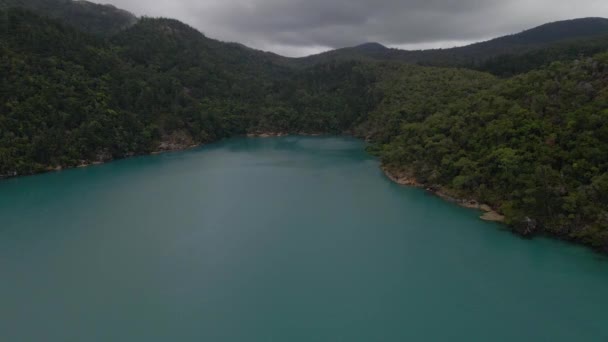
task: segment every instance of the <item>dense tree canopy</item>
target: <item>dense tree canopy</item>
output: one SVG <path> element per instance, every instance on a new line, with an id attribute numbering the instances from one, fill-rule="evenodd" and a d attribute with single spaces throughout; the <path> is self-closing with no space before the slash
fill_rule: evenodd
<path id="1" fill-rule="evenodd" d="M 102 5 L 87 1 L 59 0 L 0 0 L 0 9 L 4 9 L 16 7 L 25 8 L 43 15 L 58 19 L 83 31 L 93 34 L 103 36 L 111 35 L 134 24 L 138 20 L 135 16 L 127 11 L 119 9 L 110 5 Z"/>
<path id="2" fill-rule="evenodd" d="M 568 63 L 555 62 L 549 67 L 497 83 L 488 89 L 449 102 L 421 116 L 419 110 L 399 112 L 396 108 L 381 112 L 383 122 L 398 121 L 399 128 L 388 142 L 381 145 L 380 153 L 385 163 L 410 170 L 421 183 L 436 185 L 457 196 L 473 197 L 497 207 L 506 215 L 508 222 L 523 233 L 545 231 L 605 248 L 608 241 L 608 203 L 605 196 L 608 167 L 608 53 Z"/>

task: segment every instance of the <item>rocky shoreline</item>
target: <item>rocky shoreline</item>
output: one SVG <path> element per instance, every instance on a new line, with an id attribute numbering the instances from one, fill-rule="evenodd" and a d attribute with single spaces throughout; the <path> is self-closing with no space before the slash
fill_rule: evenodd
<path id="1" fill-rule="evenodd" d="M 249 138 L 265 138 L 274 137 L 295 136 L 321 136 L 325 134 L 323 133 L 312 133 L 300 132 L 296 133 L 280 132 L 250 132 L 252 133 L 247 133 L 245 136 Z"/>
<path id="2" fill-rule="evenodd" d="M 504 222 L 505 218 L 504 216 L 487 204 L 480 203 L 473 199 L 465 199 L 453 197 L 438 187 L 428 186 L 417 181 L 417 180 L 411 173 L 404 170 L 399 170 L 383 165 L 381 167 L 386 176 L 394 182 L 401 185 L 419 188 L 422 188 L 445 200 L 459 205 L 466 208 L 483 211 L 485 213 L 479 217 L 480 219 L 493 222 Z"/>
<path id="3" fill-rule="evenodd" d="M 482 220 L 501 223 L 505 223 L 505 216 L 501 214 L 498 210 L 486 204 L 480 203 L 473 199 L 468 199 L 458 198 L 448 193 L 440 187 L 421 184 L 412 174 L 406 170 L 391 167 L 384 165 L 381 167 L 387 177 L 391 180 L 401 185 L 420 188 L 424 189 L 437 196 L 445 200 L 459 205 L 463 207 L 482 211 L 483 213 L 480 217 Z M 603 254 L 608 254 L 608 248 L 604 246 L 593 246 L 587 241 L 580 238 L 552 233 L 545 230 L 541 227 L 535 219 L 526 216 L 525 219 L 518 223 L 509 227 L 512 232 L 522 237 L 527 238 L 539 235 L 555 238 L 565 241 L 586 245 Z"/>
<path id="4" fill-rule="evenodd" d="M 178 145 L 164 145 L 162 142 L 157 149 L 151 152 L 145 153 L 129 153 L 119 158 L 110 158 L 112 157 L 94 160 L 80 160 L 77 165 L 67 166 L 58 165 L 56 166 L 48 166 L 41 171 L 21 174 L 15 171 L 8 174 L 0 174 L 0 180 L 25 176 L 30 176 L 44 173 L 55 172 L 77 168 L 84 168 L 92 166 L 100 165 L 118 160 L 126 159 L 137 156 L 156 155 L 171 152 L 175 152 L 187 150 L 202 146 L 204 144 Z"/>
<path id="5" fill-rule="evenodd" d="M 445 200 L 466 208 L 478 210 L 483 212 L 479 219 L 494 222 L 505 223 L 505 217 L 496 209 L 486 204 L 481 203 L 473 199 L 459 198 L 449 193 L 440 187 L 420 183 L 411 173 L 406 170 L 390 167 L 386 165 L 380 166 L 386 177 L 398 184 L 411 187 L 421 188 Z M 184 144 L 176 143 L 175 142 L 167 144 L 160 143 L 158 147 L 152 152 L 138 153 L 130 153 L 118 158 L 112 158 L 108 155 L 104 154 L 99 154 L 100 160 L 81 160 L 78 165 L 62 166 L 48 166 L 35 172 L 19 174 L 15 171 L 4 174 L 0 174 L 0 180 L 51 172 L 55 172 L 73 168 L 81 168 L 103 164 L 116 160 L 124 159 L 136 156 L 149 155 L 155 155 L 168 152 L 174 152 L 186 150 L 202 146 L 203 143 L 197 144 L 190 142 L 186 144 L 184 140 Z M 588 245 L 589 244 L 578 239 L 547 233 L 539 227 L 534 219 L 527 218 L 518 225 L 511 228 L 512 230 L 522 236 L 527 237 L 539 234 L 543 234 L 563 240 L 568 241 L 572 241 Z M 275 132 L 254 132 L 248 134 L 242 135 L 251 138 L 262 138 L 292 136 L 322 136 L 322 133 L 297 133 Z M 608 250 L 604 248 L 594 247 L 594 249 L 606 254 Z"/>
<path id="6" fill-rule="evenodd" d="M 100 165 L 117 160 L 125 159 L 136 156 L 149 155 L 156 155 L 171 152 L 183 151 L 199 147 L 205 145 L 202 143 L 196 143 L 190 138 L 186 136 L 183 133 L 179 132 L 165 137 L 165 138 L 154 151 L 143 153 L 129 153 L 119 158 L 113 158 L 105 153 L 101 153 L 96 160 L 80 160 L 78 164 L 68 166 L 62 165 L 52 166 L 48 166 L 43 170 L 34 172 L 21 174 L 15 171 L 4 174 L 0 174 L 0 180 L 51 172 L 56 172 L 69 169 L 78 168 L 83 168 L 91 166 Z M 321 136 L 325 133 L 316 133 L 300 132 L 296 133 L 280 132 L 271 132 L 257 131 L 243 135 L 250 138 L 264 138 L 290 136 Z"/>

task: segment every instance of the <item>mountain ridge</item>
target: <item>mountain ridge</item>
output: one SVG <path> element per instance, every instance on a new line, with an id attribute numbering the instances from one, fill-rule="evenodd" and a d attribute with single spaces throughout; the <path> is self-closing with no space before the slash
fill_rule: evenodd
<path id="1" fill-rule="evenodd" d="M 138 19 L 135 15 L 125 10 L 121 9 L 109 4 L 99 4 L 88 1 L 80 0 L 0 0 L 0 9 L 15 8 L 24 8 L 49 17 L 60 20 L 68 24 L 86 32 L 98 35 L 107 36 L 117 33 L 126 28 L 136 23 Z"/>
<path id="2" fill-rule="evenodd" d="M 364 58 L 382 60 L 400 61 L 424 65 L 441 66 L 472 66 L 480 64 L 493 57 L 504 54 L 520 54 L 544 48 L 556 43 L 583 38 L 595 38 L 602 35 L 608 35 L 608 19 L 597 17 L 587 17 L 551 22 L 517 33 L 499 37 L 480 42 L 458 47 L 442 49 L 412 50 L 404 50 L 386 47 L 379 43 L 368 43 L 355 46 L 342 48 L 299 58 L 295 58 L 296 62 L 305 65 L 310 65 L 331 58 L 351 59 L 356 58 Z M 369 49 L 366 44 L 372 44 L 376 48 Z"/>
<path id="3" fill-rule="evenodd" d="M 384 61 L 396 61 L 434 66 L 478 67 L 489 60 L 498 56 L 511 54 L 520 55 L 545 48 L 574 39 L 593 39 L 603 35 L 608 36 L 608 19 L 600 17 L 586 17 L 555 21 L 542 24 L 520 32 L 458 47 L 420 50 L 405 50 L 387 47 L 379 42 L 365 42 L 355 46 L 339 48 L 316 54 L 300 57 L 285 57 L 272 52 L 252 48 L 237 42 L 219 42 L 237 45 L 268 57 L 278 63 L 302 67 L 308 66 L 331 59 L 370 59 Z M 93 3 L 83 0 L 0 0 L 0 8 L 23 7 L 65 22 L 87 32 L 109 36 L 117 33 L 131 26 L 139 20 L 135 15 L 111 5 Z"/>

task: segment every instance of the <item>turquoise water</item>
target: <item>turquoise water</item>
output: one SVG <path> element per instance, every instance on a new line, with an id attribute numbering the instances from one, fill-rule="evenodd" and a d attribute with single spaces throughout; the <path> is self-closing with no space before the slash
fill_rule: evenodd
<path id="1" fill-rule="evenodd" d="M 524 240 L 507 232 L 498 225 L 479 221 L 477 212 L 449 204 L 421 190 L 397 186 L 384 177 L 376 160 L 366 155 L 362 142 L 345 138 L 286 137 L 265 139 L 234 139 L 191 151 L 128 159 L 100 166 L 2 181 L 0 187 L 0 341 L 293 341 L 608 341 L 608 259 L 581 247 L 547 239 Z"/>

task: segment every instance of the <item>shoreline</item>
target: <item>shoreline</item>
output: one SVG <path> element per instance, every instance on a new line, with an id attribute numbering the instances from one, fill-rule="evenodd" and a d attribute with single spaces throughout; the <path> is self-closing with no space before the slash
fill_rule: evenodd
<path id="1" fill-rule="evenodd" d="M 486 204 L 480 203 L 476 200 L 453 197 L 445 192 L 440 188 L 427 185 L 420 183 L 410 174 L 404 170 L 397 170 L 386 165 L 379 166 L 387 178 L 400 185 L 423 189 L 432 194 L 446 201 L 451 202 L 465 208 L 478 210 L 482 212 L 479 219 L 491 222 L 506 224 L 504 216 L 500 214 L 497 210 Z M 36 172 L 21 174 L 14 172 L 0 176 L 0 181 L 42 174 L 105 164 L 115 161 L 141 156 L 157 155 L 167 153 L 185 151 L 223 140 L 223 139 L 207 143 L 183 145 L 180 146 L 174 145 L 167 149 L 157 149 L 151 152 L 139 153 L 128 153 L 124 156 L 119 158 L 94 161 L 83 161 L 82 159 L 80 164 L 66 167 L 58 166 L 49 166 Z M 601 247 L 595 247 L 580 239 L 552 234 L 542 230 L 529 234 L 520 232 L 511 228 L 510 230 L 520 236 L 525 237 L 530 237 L 536 235 L 541 235 L 588 247 L 604 255 L 608 254 L 608 249 Z M 330 134 L 316 133 L 296 133 L 274 132 L 258 132 L 254 133 L 243 134 L 232 137 L 263 138 L 291 136 L 325 136 Z M 354 136 L 351 134 L 342 134 L 342 136 L 352 136 L 361 139 L 361 137 Z"/>
<path id="2" fill-rule="evenodd" d="M 0 175 L 0 181 L 24 177 L 44 174 L 48 173 L 57 172 L 73 169 L 78 169 L 96 166 L 140 156 L 147 156 L 158 155 L 166 153 L 185 151 L 206 145 L 207 144 L 201 143 L 200 144 L 186 145 L 179 147 L 168 149 L 158 149 L 151 152 L 138 153 L 128 152 L 125 156 L 118 158 L 111 158 L 109 159 L 92 161 L 80 160 L 79 164 L 71 166 L 63 166 L 59 165 L 55 166 L 48 166 L 43 170 L 36 172 L 21 174 L 13 172 L 7 175 Z"/>
<path id="3" fill-rule="evenodd" d="M 62 171 L 73 169 L 86 168 L 86 167 L 102 165 L 107 163 L 139 156 L 145 156 L 158 155 L 166 153 L 185 151 L 209 144 L 209 143 L 189 144 L 177 144 L 165 142 L 161 142 L 157 148 L 153 151 L 149 152 L 138 153 L 130 152 L 119 158 L 111 158 L 91 161 L 85 160 L 80 160 L 78 164 L 69 166 L 58 165 L 54 166 L 50 165 L 39 171 L 20 174 L 14 171 L 4 175 L 0 174 L 0 181 L 17 178 Z M 310 133 L 302 132 L 294 133 L 270 131 L 266 132 L 262 131 L 255 132 L 232 136 L 232 137 L 263 138 L 291 136 L 300 136 L 315 137 L 327 135 L 326 133 Z M 219 139 L 210 143 L 214 143 L 223 139 Z"/>
<path id="4" fill-rule="evenodd" d="M 316 137 L 326 135 L 328 134 L 323 133 L 310 133 L 300 132 L 296 133 L 282 132 L 252 132 L 244 135 L 245 137 L 250 138 L 265 138 L 276 137 L 295 136 L 299 136 Z"/>
<path id="5" fill-rule="evenodd" d="M 473 199 L 456 198 L 446 193 L 439 188 L 428 186 L 417 181 L 418 180 L 405 170 L 397 171 L 385 165 L 381 165 L 381 168 L 387 178 L 400 185 L 416 188 L 424 189 L 428 192 L 444 200 L 458 205 L 465 208 L 478 210 L 484 212 L 479 218 L 485 221 L 503 223 L 505 222 L 505 217 L 498 212 L 497 210 L 486 204 L 480 203 Z"/>

